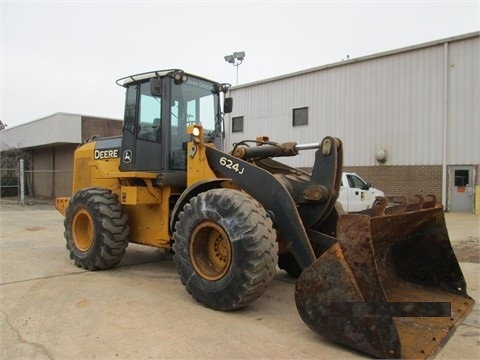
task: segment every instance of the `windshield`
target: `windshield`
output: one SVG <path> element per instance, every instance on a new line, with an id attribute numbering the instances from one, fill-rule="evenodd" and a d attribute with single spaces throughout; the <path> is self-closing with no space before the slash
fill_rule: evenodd
<path id="1" fill-rule="evenodd" d="M 181 131 L 186 132 L 186 127 L 191 124 L 202 124 L 205 134 L 211 134 L 215 129 L 215 120 L 218 116 L 219 109 L 218 102 L 218 96 L 215 92 L 216 84 L 205 80 L 189 77 L 188 81 L 185 82 L 180 85 L 176 85 L 172 83 L 171 114 L 172 127 L 176 127 Z"/>
<path id="2" fill-rule="evenodd" d="M 186 126 L 193 124 L 201 124 L 204 129 L 204 133 L 206 137 L 206 141 L 213 141 L 213 137 L 221 137 L 219 97 L 216 88 L 216 83 L 190 76 L 189 79 L 181 84 L 175 84 L 173 80 L 171 82 L 171 100 L 170 104 L 171 126 L 170 132 L 171 136 L 170 165 L 172 169 L 185 169 L 186 165 L 186 143 L 188 139 L 186 132 Z"/>

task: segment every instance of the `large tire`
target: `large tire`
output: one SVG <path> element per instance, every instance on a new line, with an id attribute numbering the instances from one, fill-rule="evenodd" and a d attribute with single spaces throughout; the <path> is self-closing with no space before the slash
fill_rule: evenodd
<path id="1" fill-rule="evenodd" d="M 64 222 L 65 230 L 64 234 L 66 241 L 66 246 L 70 253 L 70 257 L 78 267 L 88 270 L 98 270 L 111 268 L 120 262 L 124 256 L 128 243 L 129 228 L 127 224 L 127 216 L 118 200 L 117 195 L 106 189 L 100 188 L 86 188 L 77 192 L 71 199 L 67 208 Z"/>
<path id="2" fill-rule="evenodd" d="M 250 196 L 239 191 L 228 189 L 213 189 L 192 198 L 184 207 L 175 226 L 173 250 L 178 272 L 187 290 L 197 301 L 210 308 L 218 310 L 231 310 L 242 307 L 254 301 L 264 293 L 274 277 L 276 269 L 278 247 L 271 219 L 267 217 L 265 210 Z"/>

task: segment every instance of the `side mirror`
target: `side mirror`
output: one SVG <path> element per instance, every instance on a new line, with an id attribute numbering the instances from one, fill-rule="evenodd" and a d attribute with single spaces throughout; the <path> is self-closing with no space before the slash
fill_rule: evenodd
<path id="1" fill-rule="evenodd" d="M 150 91 L 152 96 L 155 96 L 160 97 L 162 94 L 162 82 L 160 79 L 156 78 L 151 78 L 150 81 Z"/>
<path id="2" fill-rule="evenodd" d="M 223 111 L 225 114 L 230 113 L 232 112 L 233 108 L 233 98 L 229 97 L 228 97 L 224 99 L 224 104 Z"/>

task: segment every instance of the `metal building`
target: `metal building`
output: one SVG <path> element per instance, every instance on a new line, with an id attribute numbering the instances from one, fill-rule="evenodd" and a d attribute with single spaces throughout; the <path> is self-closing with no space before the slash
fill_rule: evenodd
<path id="1" fill-rule="evenodd" d="M 320 142 L 325 135 L 336 136 L 343 141 L 345 170 L 355 171 L 388 194 L 434 193 L 447 210 L 473 212 L 475 208 L 475 191 L 480 197 L 479 182 L 480 160 L 480 31 L 387 52 L 340 62 L 251 83 L 232 87 L 229 94 L 234 98 L 233 112 L 226 120 L 227 146 L 245 139 L 253 139 L 264 134 L 274 142 L 294 141 L 301 143 Z M 281 161 L 300 167 L 312 167 L 314 154 L 310 151 Z"/>

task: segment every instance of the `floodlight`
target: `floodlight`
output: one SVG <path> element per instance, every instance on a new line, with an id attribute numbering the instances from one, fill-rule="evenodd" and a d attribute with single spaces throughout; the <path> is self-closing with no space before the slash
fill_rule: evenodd
<path id="1" fill-rule="evenodd" d="M 237 69 L 237 86 L 238 84 L 238 68 L 239 66 L 243 61 L 245 57 L 245 53 L 244 51 L 240 51 L 238 52 L 234 52 L 233 54 L 224 56 L 225 61 L 234 65 Z"/>
<path id="2" fill-rule="evenodd" d="M 245 57 L 245 52 L 241 51 L 243 52 L 234 52 L 233 55 L 234 58 L 240 61 L 243 61 Z"/>
<path id="3" fill-rule="evenodd" d="M 234 63 L 235 60 L 234 55 L 228 55 L 224 57 L 225 61 L 227 61 L 229 63 Z"/>

